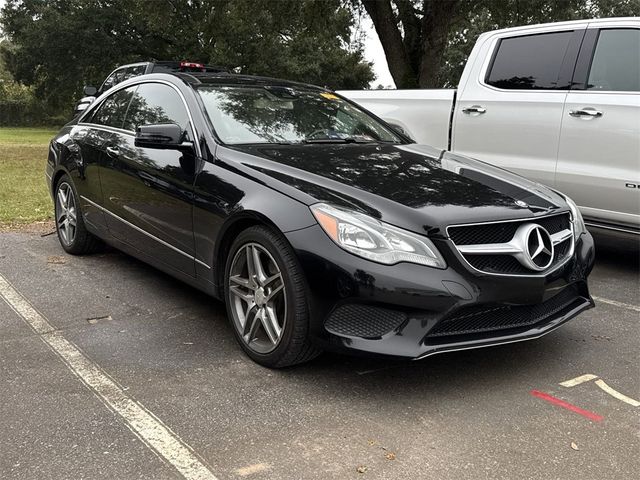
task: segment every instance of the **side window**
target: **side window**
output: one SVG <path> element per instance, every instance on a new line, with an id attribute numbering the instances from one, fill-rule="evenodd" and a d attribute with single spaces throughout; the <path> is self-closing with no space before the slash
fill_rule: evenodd
<path id="1" fill-rule="evenodd" d="M 119 128 L 122 128 L 126 112 L 133 93 L 136 87 L 130 87 L 125 89 L 120 90 L 106 98 L 94 113 L 88 121 L 91 123 Z"/>
<path id="2" fill-rule="evenodd" d="M 144 74 L 145 72 L 146 66 L 144 65 L 138 65 L 136 66 L 128 67 L 124 72 L 121 79 L 119 79 L 119 83 L 133 77 L 139 76 Z"/>
<path id="3" fill-rule="evenodd" d="M 109 89 L 121 82 L 124 74 L 124 69 L 119 69 L 114 72 L 106 79 L 99 91 L 104 92 Z"/>
<path id="4" fill-rule="evenodd" d="M 640 29 L 611 29 L 600 31 L 587 82 L 587 89 L 591 90 L 614 91 L 631 91 L 636 92 L 640 91 Z"/>
<path id="5" fill-rule="evenodd" d="M 558 83 L 563 61 L 573 32 L 567 31 L 507 38 L 501 39 L 485 79 L 487 84 L 503 89 L 518 89 L 522 90 L 541 89 L 568 89 Z"/>
<path id="6" fill-rule="evenodd" d="M 184 104 L 178 93 L 172 88 L 167 85 L 156 83 L 144 83 L 139 86 L 132 99 L 123 128 L 128 130 L 135 131 L 138 126 L 151 124 L 172 123 L 178 124 L 186 131 L 188 124 L 188 114 Z"/>

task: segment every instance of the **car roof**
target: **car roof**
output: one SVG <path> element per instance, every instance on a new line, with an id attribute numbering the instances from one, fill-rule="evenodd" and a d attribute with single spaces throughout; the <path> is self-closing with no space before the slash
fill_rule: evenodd
<path id="1" fill-rule="evenodd" d="M 640 21 L 640 17 L 611 17 L 607 18 L 582 19 L 557 22 L 553 22 L 518 26 L 488 31 L 481 34 L 484 36 L 496 34 L 510 33 L 512 32 L 516 33 L 520 31 L 555 29 L 575 27 L 579 28 L 587 25 L 592 26 L 605 26 L 608 24 L 615 24 L 621 22 L 633 22 Z"/>
<path id="2" fill-rule="evenodd" d="M 207 73 L 193 72 L 188 73 L 180 72 L 168 72 L 167 74 L 181 78 L 185 82 L 195 87 L 201 85 L 234 85 L 257 86 L 277 86 L 312 89 L 321 91 L 325 91 L 328 89 L 315 85 L 269 77 L 229 73 L 223 72 Z"/>

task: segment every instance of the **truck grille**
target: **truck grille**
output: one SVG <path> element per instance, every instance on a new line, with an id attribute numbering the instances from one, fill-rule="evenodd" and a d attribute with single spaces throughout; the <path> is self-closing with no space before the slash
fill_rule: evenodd
<path id="1" fill-rule="evenodd" d="M 473 245 L 489 246 L 497 244 L 505 244 L 511 241 L 519 227 L 524 224 L 536 224 L 545 228 L 550 235 L 572 229 L 569 213 L 564 213 L 545 217 L 514 221 L 447 227 L 448 234 L 456 248 Z M 526 267 L 512 254 L 476 253 L 472 254 L 460 252 L 462 256 L 472 268 L 485 273 L 503 275 L 532 275 L 539 274 L 543 275 L 565 263 L 573 253 L 573 238 L 570 237 L 554 245 L 554 256 L 551 264 L 546 271 L 540 272 L 534 271 Z"/>

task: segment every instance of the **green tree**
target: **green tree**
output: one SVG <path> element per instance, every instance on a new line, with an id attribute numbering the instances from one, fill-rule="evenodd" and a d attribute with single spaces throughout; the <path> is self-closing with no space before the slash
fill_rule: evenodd
<path id="1" fill-rule="evenodd" d="M 70 103 L 79 95 L 84 84 L 99 84 L 114 67 L 121 64 L 154 59 L 163 60 L 189 60 L 222 65 L 235 72 L 275 76 L 338 88 L 363 88 L 374 78 L 370 64 L 363 60 L 361 42 L 352 40 L 353 17 L 350 10 L 338 0 L 169 0 L 9 0 L 0 13 L 0 24 L 12 47 L 2 49 L 1 53 L 7 68 L 16 80 L 35 88 L 36 95 L 53 108 L 69 108 Z"/>
<path id="2" fill-rule="evenodd" d="M 586 18 L 640 15 L 640 0 L 427 0 L 355 0 L 356 7 L 362 7 L 371 18 L 384 50 L 391 74 L 398 88 L 434 88 L 456 85 L 468 56 L 478 35 L 485 31 L 522 25 Z"/>

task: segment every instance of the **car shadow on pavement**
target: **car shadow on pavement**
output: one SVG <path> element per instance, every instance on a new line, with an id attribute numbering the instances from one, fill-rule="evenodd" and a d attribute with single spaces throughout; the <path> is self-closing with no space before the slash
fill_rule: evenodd
<path id="1" fill-rule="evenodd" d="M 598 234 L 594 234 L 594 238 L 596 251 L 596 267 L 601 266 L 608 266 L 618 268 L 630 273 L 638 273 L 640 270 L 640 238 L 636 240 L 625 237 L 623 238 L 612 235 Z"/>
<path id="2" fill-rule="evenodd" d="M 281 370 L 270 371 L 248 359 L 237 345 L 227 318 L 224 304 L 144 263 L 112 249 L 108 249 L 103 253 L 89 258 L 91 263 L 101 263 L 108 259 L 112 269 L 122 268 L 151 283 L 160 296 L 180 299 L 181 305 L 188 305 L 189 315 L 174 318 L 165 311 L 164 328 L 175 326 L 177 332 L 186 326 L 191 333 L 197 330 L 200 338 L 199 347 L 193 352 L 198 354 L 197 364 L 203 365 L 209 362 L 218 365 L 239 361 L 244 364 L 248 374 L 260 376 L 266 371 L 283 383 L 308 384 L 309 386 L 326 385 L 325 394 L 331 397 L 357 397 L 373 399 L 393 396 L 407 398 L 432 394 L 439 398 L 458 394 L 461 388 L 468 394 L 483 395 L 487 389 L 511 388 L 515 382 L 531 377 L 543 370 L 549 359 L 560 360 L 568 349 L 573 349 L 582 342 L 580 333 L 573 329 L 571 323 L 539 339 L 500 346 L 434 355 L 418 361 L 352 356 L 326 352 L 313 361 Z M 221 349 L 218 343 L 222 340 L 227 347 Z M 613 255 L 607 261 L 617 261 Z"/>

